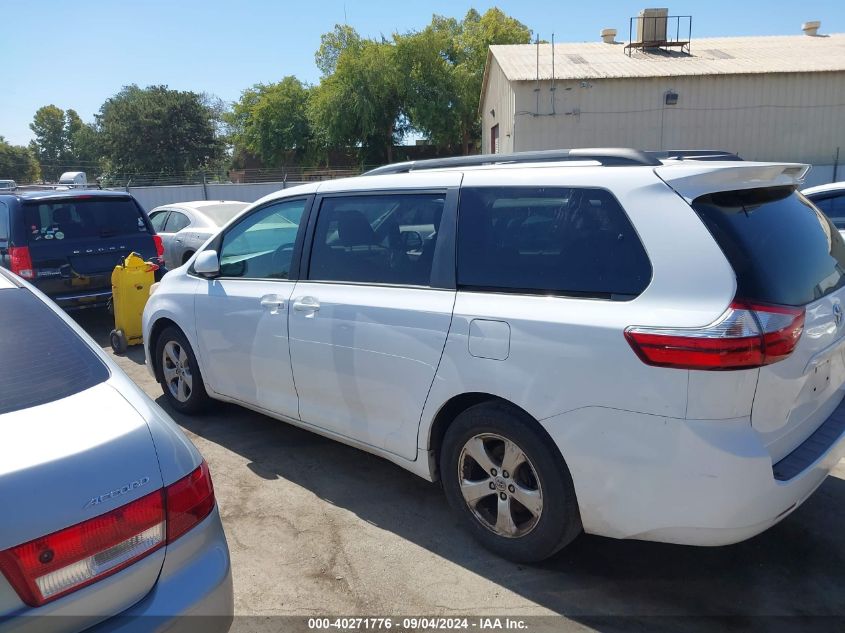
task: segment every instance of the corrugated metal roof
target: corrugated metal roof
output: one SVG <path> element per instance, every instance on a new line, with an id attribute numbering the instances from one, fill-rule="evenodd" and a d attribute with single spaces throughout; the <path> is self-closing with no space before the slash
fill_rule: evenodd
<path id="1" fill-rule="evenodd" d="M 600 42 L 576 43 L 559 43 L 554 45 L 555 80 L 712 75 L 841 71 L 845 71 L 845 33 L 811 37 L 807 35 L 709 38 L 692 39 L 691 54 L 677 52 L 643 52 L 636 49 L 629 58 L 622 44 L 607 44 Z M 532 81 L 538 77 L 537 44 L 522 45 L 491 45 L 488 59 L 494 56 L 509 81 Z M 552 78 L 552 44 L 539 44 L 539 78 L 547 80 Z"/>

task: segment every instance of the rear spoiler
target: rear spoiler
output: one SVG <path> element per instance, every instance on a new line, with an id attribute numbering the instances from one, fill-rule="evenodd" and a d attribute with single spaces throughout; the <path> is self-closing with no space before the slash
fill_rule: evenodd
<path id="1" fill-rule="evenodd" d="M 799 163 L 762 163 L 748 162 L 734 163 L 729 166 L 704 162 L 689 162 L 685 161 L 654 168 L 656 175 L 681 196 L 689 202 L 702 195 L 715 192 L 781 186 L 801 186 L 811 166 Z"/>

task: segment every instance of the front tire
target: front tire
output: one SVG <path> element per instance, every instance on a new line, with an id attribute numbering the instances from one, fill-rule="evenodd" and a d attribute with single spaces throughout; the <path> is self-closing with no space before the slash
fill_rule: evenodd
<path id="1" fill-rule="evenodd" d="M 538 562 L 553 555 L 573 540 L 582 531 L 581 520 L 571 476 L 565 462 L 533 420 L 517 409 L 498 403 L 484 403 L 467 409 L 456 418 L 445 433 L 440 458 L 440 475 L 448 502 L 470 531 L 484 546 L 505 558 L 517 562 Z"/>
<path id="2" fill-rule="evenodd" d="M 185 336 L 178 328 L 168 327 L 159 335 L 155 346 L 157 377 L 165 396 L 172 407 L 181 413 L 194 414 L 203 411 L 210 402 L 195 355 Z"/>

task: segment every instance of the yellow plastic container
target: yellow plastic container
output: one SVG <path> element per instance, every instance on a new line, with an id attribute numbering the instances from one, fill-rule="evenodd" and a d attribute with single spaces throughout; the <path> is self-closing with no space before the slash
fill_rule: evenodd
<path id="1" fill-rule="evenodd" d="M 124 353 L 129 345 L 142 344 L 142 313 L 149 297 L 150 287 L 154 282 L 154 272 L 158 267 L 154 264 L 145 261 L 137 254 L 133 252 L 114 268 L 111 278 L 112 286 L 112 303 L 114 311 L 115 328 L 110 335 L 110 343 L 116 353 Z"/>

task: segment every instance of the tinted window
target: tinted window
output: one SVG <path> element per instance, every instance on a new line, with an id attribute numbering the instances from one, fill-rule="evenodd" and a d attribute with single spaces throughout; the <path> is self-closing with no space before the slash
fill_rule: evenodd
<path id="1" fill-rule="evenodd" d="M 619 204 L 611 194 L 601 189 L 583 188 L 492 187 L 462 189 L 459 208 L 458 261 L 457 282 L 462 288 L 521 292 L 533 294 L 554 294 L 621 299 L 629 299 L 643 291 L 651 279 L 651 266 L 637 235 Z"/>
<path id="2" fill-rule="evenodd" d="M 221 251 L 221 275 L 227 277 L 262 278 L 288 279 L 290 271 L 294 244 L 306 202 L 300 199 L 270 205 L 251 214 L 228 230 L 224 236 Z"/>
<path id="3" fill-rule="evenodd" d="M 9 237 L 9 214 L 7 205 L 3 202 L 0 202 L 0 241 L 8 241 Z"/>
<path id="4" fill-rule="evenodd" d="M 807 304 L 843 286 L 845 280 L 845 244 L 836 229 L 825 215 L 808 203 L 789 186 L 715 193 L 700 197 L 693 202 L 693 206 L 722 249 L 735 271 L 738 286 L 737 295 L 744 299 L 795 306 Z"/>
<path id="5" fill-rule="evenodd" d="M 26 289 L 0 289 L 0 311 L 3 315 L 3 334 L 0 341 L 0 414 L 57 400 L 89 388 L 109 378 L 108 369 L 76 334 L 51 310 Z"/>
<path id="6" fill-rule="evenodd" d="M 314 280 L 360 282 L 428 286 L 430 281 L 434 251 L 446 194 L 398 194 L 325 198 L 322 203 L 317 221 L 309 272 L 309 278 Z"/>
<path id="7" fill-rule="evenodd" d="M 821 210 L 822 210 L 838 229 L 845 229 L 845 194 L 838 195 L 824 198 L 815 198 L 811 201 Z"/>
<path id="8" fill-rule="evenodd" d="M 122 198 L 96 198 L 84 199 L 66 199 L 24 204 L 26 227 L 30 242 L 54 239 L 64 239 L 95 238 L 142 233 L 148 233 L 148 228 L 140 209 L 132 199 Z"/>
<path id="9" fill-rule="evenodd" d="M 190 220 L 188 216 L 178 211 L 172 211 L 166 222 L 165 232 L 170 233 L 175 233 L 189 226 Z"/>
<path id="10" fill-rule="evenodd" d="M 156 232 L 163 232 L 165 222 L 167 218 L 169 211 L 165 210 L 155 212 L 150 215 L 150 221 L 152 225 Z"/>

